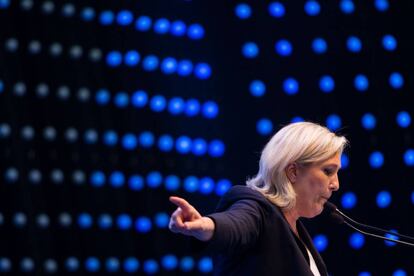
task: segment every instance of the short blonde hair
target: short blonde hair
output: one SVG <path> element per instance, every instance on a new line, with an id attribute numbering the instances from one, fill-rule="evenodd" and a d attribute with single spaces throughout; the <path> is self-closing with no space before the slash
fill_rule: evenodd
<path id="1" fill-rule="evenodd" d="M 260 192 L 272 202 L 281 208 L 288 210 L 295 206 L 296 200 L 296 194 L 291 183 L 286 174 L 286 169 L 289 164 L 294 163 L 305 165 L 326 160 L 338 153 L 341 154 L 348 143 L 346 138 L 335 134 L 325 127 L 311 122 L 300 122 L 290 124 L 284 127 L 277 132 L 266 145 L 261 155 L 258 174 L 246 183 L 251 188 Z"/>

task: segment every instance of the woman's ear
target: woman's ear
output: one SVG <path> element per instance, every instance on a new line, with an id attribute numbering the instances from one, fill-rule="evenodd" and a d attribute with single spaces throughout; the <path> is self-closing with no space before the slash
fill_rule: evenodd
<path id="1" fill-rule="evenodd" d="M 292 163 L 288 165 L 285 170 L 287 176 L 290 182 L 293 184 L 296 182 L 297 176 L 297 165 L 296 163 Z"/>

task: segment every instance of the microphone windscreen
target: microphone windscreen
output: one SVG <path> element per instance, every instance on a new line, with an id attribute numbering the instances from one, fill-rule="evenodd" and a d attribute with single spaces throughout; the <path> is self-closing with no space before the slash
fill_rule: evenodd
<path id="1" fill-rule="evenodd" d="M 326 204 L 325 202 L 324 207 L 328 213 L 332 213 L 336 211 L 337 207 L 332 203 L 328 201 L 326 201 Z"/>
<path id="2" fill-rule="evenodd" d="M 344 223 L 345 220 L 344 219 L 341 215 L 335 212 L 332 212 L 330 215 L 330 217 L 331 221 L 337 224 L 341 224 Z"/>

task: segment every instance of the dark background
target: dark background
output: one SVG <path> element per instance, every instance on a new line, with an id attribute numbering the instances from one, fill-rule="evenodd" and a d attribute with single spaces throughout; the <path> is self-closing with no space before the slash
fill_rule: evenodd
<path id="1" fill-rule="evenodd" d="M 339 9 L 340 1 L 320 1 L 321 11 L 318 16 L 308 16 L 304 11 L 305 1 L 282 1 L 287 11 L 283 18 L 270 17 L 268 10 L 269 1 L 246 1 L 252 9 L 251 17 L 243 21 L 233 12 L 239 1 L 143 1 L 5 1 L 0 12 L 0 123 L 9 125 L 10 135 L 0 137 L 0 267 L 6 258 L 11 265 L 8 274 L 23 274 L 22 258 L 32 258 L 34 266 L 29 273 L 41 275 L 47 273 L 45 262 L 52 259 L 58 267 L 53 272 L 59 275 L 69 273 L 66 264 L 67 257 L 76 257 L 80 267 L 70 274 L 88 274 L 87 258 L 96 257 L 100 263 L 97 273 L 107 274 L 105 262 L 109 257 L 117 257 L 121 264 L 117 274 L 126 273 L 121 262 L 133 255 L 140 263 L 137 273 L 149 273 L 145 268 L 146 260 L 155 260 L 158 264 L 157 275 L 200 274 L 200 262 L 206 254 L 194 250 L 188 240 L 154 224 L 148 233 L 140 233 L 133 227 L 123 230 L 116 226 L 116 217 L 124 212 L 134 218 L 145 216 L 152 219 L 159 212 L 171 213 L 175 208 L 168 202 L 168 196 L 173 194 L 185 197 L 203 213 L 212 212 L 219 198 L 215 193 L 186 192 L 182 182 L 178 191 L 169 191 L 163 184 L 156 188 L 145 186 L 141 191 L 134 191 L 126 184 L 116 189 L 107 183 L 98 189 L 90 184 L 90 173 L 100 169 L 107 177 L 114 170 L 122 171 L 126 176 L 138 173 L 144 177 L 154 170 L 165 176 L 173 174 L 183 179 L 191 175 L 201 178 L 208 176 L 214 180 L 227 179 L 234 184 L 241 184 L 256 173 L 261 149 L 270 137 L 257 133 L 256 124 L 260 118 L 269 118 L 273 124 L 273 133 L 297 116 L 326 125 L 327 116 L 334 113 L 340 116 L 342 124 L 338 131 L 351 141 L 346 153 L 350 160 L 349 166 L 340 172 L 341 189 L 331 200 L 341 208 L 341 196 L 349 190 L 357 194 L 357 205 L 346 213 L 365 222 L 413 235 L 413 169 L 405 164 L 403 157 L 406 150 L 414 147 L 412 125 L 402 129 L 396 122 L 397 113 L 404 110 L 412 114 L 413 104 L 412 21 L 413 4 L 409 1 L 390 1 L 388 11 L 378 11 L 374 1 L 356 1 L 353 14 L 345 14 Z M 403 246 L 387 246 L 381 241 L 367 238 L 361 249 L 351 249 L 348 240 L 353 231 L 343 226 L 334 226 L 323 216 L 306 222 L 312 235 L 325 234 L 329 242 L 322 254 L 332 275 L 357 275 L 363 270 L 375 275 L 391 275 L 398 269 L 403 269 L 407 275 L 414 275 L 414 250 Z M 155 112 L 147 106 L 139 109 L 130 105 L 119 109 L 112 102 L 102 107 L 95 102 L 95 92 L 104 87 L 113 95 L 122 90 L 130 95 L 138 89 L 147 90 L 149 97 L 159 94 L 169 99 L 175 96 L 185 99 L 194 98 L 202 102 L 212 100 L 219 105 L 219 115 L 212 119 L 171 114 L 167 111 Z M 159 151 L 156 141 L 150 148 L 138 147 L 131 151 L 124 149 L 120 142 L 111 148 L 103 144 L 102 133 L 110 128 L 120 135 L 151 131 L 157 139 L 161 135 L 200 137 L 207 140 L 220 139 L 225 145 L 225 154 L 220 157 Z M 170 57 L 208 63 L 213 71 L 207 80 L 164 73 L 159 69 L 150 72 L 142 69 L 141 63 L 134 67 L 123 65 L 111 67 L 104 61 L 108 52 L 115 50 L 123 52 L 136 49 L 142 57 L 152 54 L 161 58 Z M 131 10 L 135 19 L 141 15 L 201 24 L 205 32 L 204 37 L 198 40 L 166 34 L 161 35 L 151 30 L 143 32 L 134 29 L 134 23 L 124 27 L 115 22 L 106 27 L 99 23 L 99 14 L 105 10 Z M 279 56 L 274 49 L 274 43 L 283 37 L 293 44 L 293 54 L 287 57 Z M 246 59 L 240 50 L 246 41 L 255 41 L 261 51 L 256 58 Z M 252 97 L 248 87 L 254 78 L 266 82 L 266 94 L 262 97 Z M 288 95 L 283 92 L 283 80 L 292 76 L 301 84 L 297 95 Z M 328 51 L 320 56 L 312 51 L 311 42 L 316 37 L 324 37 L 328 44 Z M 323 93 L 319 87 L 319 78 L 330 74 L 335 80 L 335 89 L 330 93 Z M 389 208 L 377 208 L 376 195 L 383 190 L 388 190 L 393 197 Z M 360 92 L 355 89 L 353 81 L 356 74 L 365 74 L 370 81 L 368 91 Z M 346 40 L 352 34 L 362 40 L 362 51 L 354 54 L 346 49 Z M 374 130 L 366 130 L 361 126 L 361 117 L 368 112 L 373 113 L 378 121 Z M 382 151 L 385 161 L 380 169 L 372 169 L 368 161 L 373 151 Z M 399 44 L 395 51 L 384 50 L 381 40 L 385 34 L 392 34 Z M 405 79 L 401 89 L 391 88 L 388 78 L 392 72 L 400 72 Z M 113 226 L 105 231 L 99 227 L 98 215 L 107 213 L 114 217 Z M 77 222 L 78 215 L 85 212 L 92 216 L 92 226 L 84 230 Z M 178 259 L 178 266 L 169 270 L 163 266 L 162 258 L 170 253 Z M 189 272 L 183 272 L 179 262 L 185 256 L 191 256 L 196 264 Z M 79 131 L 79 140 L 69 143 L 63 135 L 69 126 Z M 42 181 L 34 186 L 28 179 L 28 172 L 37 168 L 42 174 Z M 89 22 L 82 20 L 80 14 L 84 7 L 92 7 L 97 15 Z M 93 128 L 98 134 L 97 143 L 85 143 L 83 132 Z M 84 185 L 76 185 L 71 177 L 74 170 L 82 170 L 86 176 Z M 73 220 L 70 226 L 62 228 L 57 217 L 64 212 L 69 213 Z M 56 138 L 52 141 L 44 140 L 43 131 L 48 125 L 56 128 Z M 37 224 L 36 218 L 41 212 L 50 217 L 50 225 L 44 229 Z M 43 98 L 37 97 L 36 90 L 40 82 L 49 85 L 49 95 Z M 54 169 L 60 169 L 64 176 L 60 185 L 52 182 L 50 175 Z M 87 51 L 98 47 L 103 54 L 100 60 L 91 62 Z M 21 136 L 23 126 L 33 126 L 34 138 L 28 141 Z M 51 56 L 49 46 L 55 42 L 61 43 L 63 50 L 59 56 Z M 68 100 L 60 100 L 56 93 L 63 84 L 70 89 Z M 83 54 L 76 59 L 70 57 L 69 50 L 72 45 L 82 46 Z M 14 224 L 15 214 L 20 212 L 27 216 L 27 222 L 19 227 Z M 76 93 L 83 87 L 90 90 L 90 99 L 82 102 Z M 28 45 L 33 39 L 40 42 L 41 50 L 34 54 L 29 52 Z M 62 10 L 69 2 L 76 8 L 73 15 L 65 16 Z M 41 9 L 46 2 L 54 3 L 54 11 L 48 15 Z M 11 182 L 6 176 L 11 167 L 18 172 L 18 178 Z M 5 45 L 12 39 L 18 40 L 18 48 L 11 52 Z M 19 96 L 15 83 L 25 83 L 25 93 Z"/>

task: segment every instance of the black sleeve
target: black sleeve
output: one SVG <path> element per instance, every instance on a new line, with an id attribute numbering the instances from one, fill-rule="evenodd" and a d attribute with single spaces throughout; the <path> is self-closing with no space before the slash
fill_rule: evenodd
<path id="1" fill-rule="evenodd" d="M 262 226 L 264 217 L 263 210 L 258 202 L 253 200 L 239 200 L 229 207 L 226 211 L 215 213 L 208 215 L 215 223 L 215 229 L 214 234 L 208 245 L 208 249 L 214 251 L 224 251 L 243 250 L 254 246 L 262 230 Z"/>

